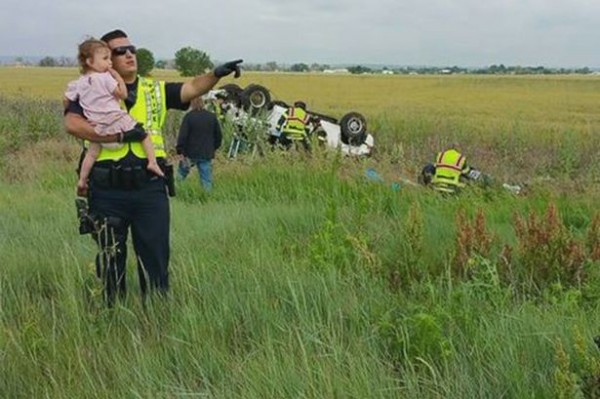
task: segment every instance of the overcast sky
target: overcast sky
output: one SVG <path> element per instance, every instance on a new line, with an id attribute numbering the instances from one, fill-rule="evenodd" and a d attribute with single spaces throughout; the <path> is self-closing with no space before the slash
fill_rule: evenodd
<path id="1" fill-rule="evenodd" d="M 179 48 L 190 46 L 207 52 L 213 60 L 244 59 L 249 62 L 356 64 L 457 66 L 485 66 L 493 64 L 532 66 L 537 65 L 574 67 L 583 66 L 600 67 L 600 0 L 313 0 L 295 1 L 273 0 L 162 0 L 97 0 L 3 0 L 0 16 L 0 56 L 75 56 L 77 44 L 88 35 L 100 36 L 108 30 L 120 28 L 126 31 L 135 45 L 150 49 L 157 59 L 171 59 Z"/>

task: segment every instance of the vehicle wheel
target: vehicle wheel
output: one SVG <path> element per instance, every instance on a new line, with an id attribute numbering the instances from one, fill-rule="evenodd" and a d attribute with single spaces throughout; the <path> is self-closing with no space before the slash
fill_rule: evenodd
<path id="1" fill-rule="evenodd" d="M 227 91 L 228 94 L 235 94 L 237 95 L 243 91 L 240 86 L 239 86 L 236 84 L 226 84 L 221 86 L 220 85 L 219 89 Z"/>
<path id="2" fill-rule="evenodd" d="M 341 137 L 343 143 L 358 146 L 365 142 L 367 129 L 366 120 L 360 113 L 354 112 L 350 112 L 342 117 L 340 121 Z"/>
<path id="3" fill-rule="evenodd" d="M 227 94 L 226 101 L 233 104 L 237 107 L 241 107 L 241 95 L 243 91 L 239 85 L 235 84 L 225 84 L 218 88 L 221 90 L 225 90 Z"/>
<path id="4" fill-rule="evenodd" d="M 242 93 L 242 105 L 245 110 L 255 116 L 260 110 L 265 110 L 271 101 L 271 97 L 269 91 L 263 86 L 255 84 L 251 84 L 244 89 Z"/>

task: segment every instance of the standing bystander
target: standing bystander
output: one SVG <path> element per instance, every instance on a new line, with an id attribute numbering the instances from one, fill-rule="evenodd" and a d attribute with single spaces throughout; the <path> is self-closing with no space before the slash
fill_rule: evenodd
<path id="1" fill-rule="evenodd" d="M 186 178 L 190 171 L 192 164 L 197 166 L 201 185 L 209 193 L 212 189 L 212 160 L 215 155 L 215 151 L 220 148 L 222 141 L 222 136 L 221 127 L 217 117 L 215 114 L 205 109 L 203 99 L 199 97 L 192 99 L 190 111 L 184 117 L 180 128 L 176 146 L 177 154 L 181 156 L 178 168 L 178 178 L 182 180 Z"/>

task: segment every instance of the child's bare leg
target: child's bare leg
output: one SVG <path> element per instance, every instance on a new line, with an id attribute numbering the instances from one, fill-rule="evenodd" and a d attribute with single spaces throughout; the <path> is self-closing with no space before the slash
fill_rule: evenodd
<path id="1" fill-rule="evenodd" d="M 79 180 L 77 184 L 77 195 L 83 196 L 87 194 L 88 184 L 88 179 L 92 168 L 100 152 L 101 148 L 101 144 L 97 143 L 91 143 L 82 162 L 79 176 Z"/>
<path id="2" fill-rule="evenodd" d="M 147 155 L 148 163 L 147 169 L 159 176 L 164 177 L 164 174 L 160 168 L 157 162 L 154 150 L 154 147 L 149 136 L 147 136 L 142 142 L 143 147 Z"/>

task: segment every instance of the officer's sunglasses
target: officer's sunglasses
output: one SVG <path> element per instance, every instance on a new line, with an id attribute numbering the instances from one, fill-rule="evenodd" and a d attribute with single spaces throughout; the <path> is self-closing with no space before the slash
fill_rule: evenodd
<path id="1" fill-rule="evenodd" d="M 122 46 L 116 47 L 112 49 L 112 55 L 115 56 L 121 56 L 125 55 L 128 51 L 132 54 L 136 54 L 136 47 L 132 45 L 128 45 L 126 46 Z"/>

